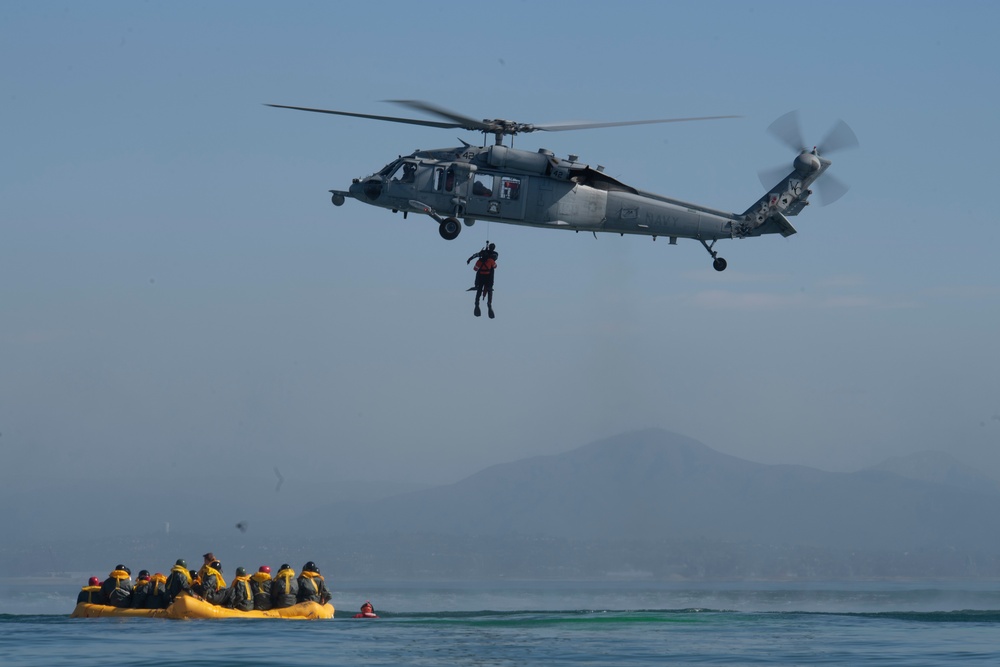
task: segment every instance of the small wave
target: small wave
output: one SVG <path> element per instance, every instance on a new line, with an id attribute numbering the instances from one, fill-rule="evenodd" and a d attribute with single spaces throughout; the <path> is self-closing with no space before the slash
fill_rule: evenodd
<path id="1" fill-rule="evenodd" d="M 1000 623 L 1000 610 L 955 610 L 951 611 L 926 611 L 918 612 L 900 611 L 878 612 L 847 612 L 839 615 L 869 618 L 878 618 L 933 623 Z"/>

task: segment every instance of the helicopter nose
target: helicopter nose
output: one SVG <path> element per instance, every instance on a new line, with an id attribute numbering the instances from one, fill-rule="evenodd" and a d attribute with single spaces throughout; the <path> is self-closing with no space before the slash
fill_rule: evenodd
<path id="1" fill-rule="evenodd" d="M 374 201 L 378 199 L 382 192 L 382 184 L 381 180 L 373 178 L 359 183 L 355 182 L 350 185 L 349 190 L 352 196 L 359 200 L 363 197 L 370 201 Z"/>

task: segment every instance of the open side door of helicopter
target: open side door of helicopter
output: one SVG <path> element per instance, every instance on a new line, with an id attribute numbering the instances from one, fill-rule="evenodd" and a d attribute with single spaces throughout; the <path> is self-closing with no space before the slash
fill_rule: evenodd
<path id="1" fill-rule="evenodd" d="M 480 218 L 497 219 L 514 222 L 524 220 L 529 180 L 527 176 L 506 174 L 494 172 L 478 171 L 473 174 L 471 191 L 464 217 L 473 220 Z"/>

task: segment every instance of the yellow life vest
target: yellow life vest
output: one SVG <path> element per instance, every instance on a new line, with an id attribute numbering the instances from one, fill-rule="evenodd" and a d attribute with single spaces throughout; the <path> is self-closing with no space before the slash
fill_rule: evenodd
<path id="1" fill-rule="evenodd" d="M 205 572 L 205 576 L 202 580 L 203 584 L 209 575 L 216 575 L 216 591 L 220 590 L 226 587 L 226 583 L 221 573 L 213 568 L 207 566 L 204 568 Z"/>
<path id="2" fill-rule="evenodd" d="M 282 587 L 280 590 L 280 594 L 289 594 L 290 590 L 290 580 L 295 579 L 295 574 L 294 570 L 289 568 L 289 569 L 280 570 L 274 578 L 274 581 L 278 582 L 283 580 Z"/>
<path id="3" fill-rule="evenodd" d="M 318 583 L 324 581 L 324 579 L 320 574 L 313 572 L 303 571 L 301 576 L 306 578 L 310 583 L 313 586 L 314 592 L 319 593 L 320 589 L 320 584 Z M 313 580 L 318 578 L 319 582 L 318 582 Z"/>
<path id="4" fill-rule="evenodd" d="M 122 581 L 130 581 L 130 574 L 123 570 L 114 570 L 109 574 L 109 578 L 115 578 L 115 590 L 121 589 Z"/>
<path id="5" fill-rule="evenodd" d="M 252 600 L 253 596 L 251 591 L 249 582 L 250 578 L 249 576 L 237 576 L 232 584 L 235 589 L 236 584 L 239 583 L 243 584 L 245 595 L 245 599 Z"/>
<path id="6" fill-rule="evenodd" d="M 82 591 L 88 593 L 88 602 L 93 603 L 95 602 L 95 595 L 99 594 L 101 590 L 101 586 L 82 586 Z"/>
<path id="7" fill-rule="evenodd" d="M 193 582 L 190 573 L 188 569 L 179 565 L 172 566 L 171 572 L 174 573 L 174 572 L 182 574 L 188 586 L 190 586 Z"/>

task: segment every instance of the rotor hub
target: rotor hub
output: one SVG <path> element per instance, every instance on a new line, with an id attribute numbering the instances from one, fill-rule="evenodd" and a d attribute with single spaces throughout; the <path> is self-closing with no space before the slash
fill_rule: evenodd
<path id="1" fill-rule="evenodd" d="M 802 173 L 807 174 L 815 172 L 819 170 L 821 166 L 819 158 L 815 152 L 804 151 L 796 157 L 794 164 L 794 169 Z"/>

